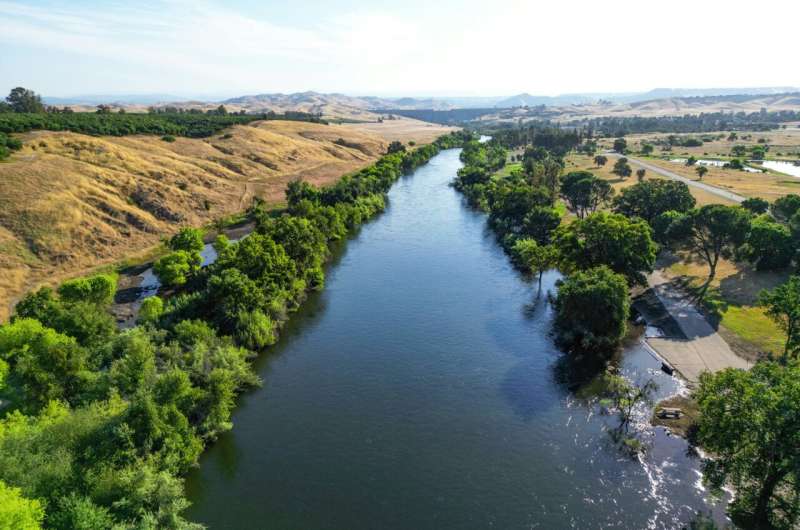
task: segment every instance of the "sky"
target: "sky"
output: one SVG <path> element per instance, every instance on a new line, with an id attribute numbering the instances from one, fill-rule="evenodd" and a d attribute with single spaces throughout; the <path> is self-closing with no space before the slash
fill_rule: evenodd
<path id="1" fill-rule="evenodd" d="M 762 0 L 755 5 L 721 0 L 675 0 L 668 2 L 643 2 L 639 0 L 571 0 L 529 1 L 505 0 L 280 0 L 234 0 L 92 1 L 0 0 L 0 91 L 22 85 L 50 97 L 95 94 L 163 94 L 222 97 L 256 93 L 312 91 L 385 96 L 486 95 L 641 92 L 658 87 L 682 88 L 800 86 L 800 69 L 797 64 L 797 21 L 800 17 L 800 0 Z"/>

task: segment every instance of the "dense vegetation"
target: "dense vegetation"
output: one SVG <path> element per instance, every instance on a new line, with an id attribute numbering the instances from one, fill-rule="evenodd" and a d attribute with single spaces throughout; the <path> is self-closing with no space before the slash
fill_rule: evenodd
<path id="1" fill-rule="evenodd" d="M 10 137 L 4 133 L 0 132 L 0 161 L 8 157 L 12 151 L 18 150 L 22 147 L 22 143 L 18 139 Z"/>
<path id="2" fill-rule="evenodd" d="M 398 151 L 328 187 L 318 188 L 303 182 L 292 183 L 287 190 L 288 210 L 278 213 L 255 207 L 256 232 L 237 243 L 220 236 L 215 243 L 220 256 L 212 266 L 200 268 L 196 257 L 203 244 L 201 232 L 185 228 L 168 242 L 174 258 L 163 260 L 158 272 L 173 285 L 171 296 L 147 298 L 139 315 L 139 326 L 120 333 L 108 311 L 117 280 L 108 274 L 72 280 L 55 289 L 43 288 L 26 296 L 17 306 L 11 322 L 0 327 L 0 386 L 5 407 L 0 429 L 0 528 L 38 528 L 40 521 L 47 528 L 196 528 L 180 516 L 187 505 L 180 476 L 195 464 L 204 446 L 231 427 L 230 417 L 237 393 L 260 382 L 248 362 L 258 351 L 273 343 L 289 312 L 298 307 L 308 290 L 324 287 L 323 265 L 330 254 L 329 245 L 383 209 L 385 193 L 396 179 L 431 159 L 440 149 L 460 146 L 467 137 L 454 133 L 413 151 Z"/>
<path id="3" fill-rule="evenodd" d="M 322 122 L 318 115 L 300 112 L 287 112 L 281 115 L 271 112 L 258 114 L 228 113 L 224 106 L 207 112 L 174 108 L 152 110 L 146 114 L 118 112 L 113 114 L 107 106 L 99 105 L 97 112 L 74 112 L 68 108 L 59 109 L 45 106 L 38 95 L 29 90 L 20 87 L 13 89 L 0 109 L 0 160 L 7 157 L 10 150 L 19 149 L 22 144 L 16 139 L 10 138 L 8 134 L 36 130 L 67 131 L 91 135 L 123 136 L 137 134 L 158 135 L 166 139 L 178 136 L 197 138 L 210 136 L 228 127 L 251 123 L 258 120 L 284 120 Z"/>
<path id="4" fill-rule="evenodd" d="M 292 116 L 277 114 L 232 114 L 156 113 L 150 114 L 120 113 L 91 113 L 85 112 L 49 113 L 0 113 L 0 133 L 16 133 L 36 130 L 67 131 L 92 135 L 122 136 L 137 134 L 183 136 L 197 138 L 210 136 L 230 126 L 250 123 L 257 120 L 280 119 L 290 119 L 304 121 L 319 121 L 314 115 Z"/>
<path id="5" fill-rule="evenodd" d="M 566 275 L 554 300 L 556 342 L 583 361 L 607 358 L 624 337 L 629 313 L 629 284 L 643 281 L 643 274 L 653 269 L 657 248 L 652 236 L 664 247 L 682 248 L 708 264 L 711 279 L 721 257 L 748 260 L 760 270 L 785 269 L 800 261 L 800 196 L 790 194 L 771 203 L 758 199 L 747 200 L 740 206 L 708 205 L 697 208 L 686 183 L 647 179 L 626 188 L 616 197 L 590 172 L 578 171 L 564 175 L 558 152 L 574 138 L 567 133 L 554 150 L 528 144 L 519 169 L 499 172 L 505 151 L 497 136 L 489 144 L 468 143 L 461 156 L 465 164 L 454 183 L 471 204 L 488 212 L 489 222 L 515 263 L 541 277 L 542 271 L 556 266 Z M 800 513 L 800 450 L 800 382 L 800 277 L 792 276 L 787 283 L 761 294 L 759 302 L 787 335 L 785 353 L 776 361 L 761 361 L 750 371 L 730 369 L 703 375 L 695 396 L 702 416 L 692 438 L 712 454 L 704 460 L 705 482 L 716 492 L 731 484 L 737 492 L 730 511 L 745 528 L 794 528 Z M 642 443 L 626 431 L 634 404 L 646 402 L 652 390 L 650 383 L 638 388 L 613 375 L 603 374 L 606 401 L 620 414 L 621 428 L 610 431 L 621 447 L 635 453 Z M 556 208 L 559 197 L 578 219 L 563 224 Z M 527 137 L 519 130 L 505 135 L 516 146 Z"/>
<path id="6" fill-rule="evenodd" d="M 569 276 L 559 290 L 556 330 L 559 342 L 566 350 L 588 352 L 606 357 L 614 351 L 624 335 L 628 313 L 628 282 L 639 283 L 644 281 L 643 273 L 651 271 L 655 261 L 656 246 L 652 239 L 652 230 L 644 220 L 598 211 L 610 204 L 614 192 L 607 182 L 586 171 L 575 171 L 562 176 L 564 165 L 563 157 L 580 139 L 574 132 L 554 130 L 531 130 L 503 131 L 487 143 L 470 142 L 465 145 L 461 157 L 464 165 L 454 183 L 472 205 L 487 211 L 488 222 L 516 264 L 539 275 L 545 270 L 556 265 Z M 496 172 L 506 163 L 505 140 L 514 145 L 527 145 L 520 168 L 513 169 L 505 175 Z M 580 307 L 593 307 L 591 297 L 606 296 L 606 303 L 614 305 L 604 312 L 606 320 L 594 319 L 593 324 L 579 323 L 586 315 L 580 312 Z M 562 226 L 562 203 L 579 218 Z M 610 296 L 622 292 L 624 296 Z"/>

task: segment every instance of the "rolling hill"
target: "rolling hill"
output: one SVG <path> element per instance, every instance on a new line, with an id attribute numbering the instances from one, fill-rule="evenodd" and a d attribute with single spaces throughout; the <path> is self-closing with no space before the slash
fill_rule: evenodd
<path id="1" fill-rule="evenodd" d="M 20 135 L 25 147 L 0 166 L 0 320 L 7 318 L 9 305 L 23 292 L 46 279 L 49 283 L 145 250 L 184 225 L 199 226 L 247 208 L 255 195 L 274 202 L 282 200 L 285 184 L 298 176 L 316 183 L 329 182 L 350 171 L 370 163 L 385 152 L 387 142 L 380 137 L 349 127 L 298 122 L 269 121 L 234 127 L 205 140 L 180 138 L 171 144 L 153 136 L 95 137 L 63 132 L 34 132 Z"/>

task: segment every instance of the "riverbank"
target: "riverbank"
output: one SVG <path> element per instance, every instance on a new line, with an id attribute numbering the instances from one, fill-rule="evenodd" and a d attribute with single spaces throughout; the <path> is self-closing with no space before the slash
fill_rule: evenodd
<path id="1" fill-rule="evenodd" d="M 457 151 L 444 151 L 390 190 L 387 210 L 353 237 L 328 273 L 326 290 L 313 294 L 285 328 L 278 343 L 254 365 L 267 384 L 243 396 L 234 417 L 235 427 L 208 450 L 187 480 L 191 519 L 215 527 L 241 529 L 260 527 L 319 529 L 405 529 L 562 528 L 566 512 L 575 527 L 677 528 L 699 511 L 712 511 L 722 523 L 725 510 L 706 503 L 705 493 L 696 487 L 699 466 L 683 440 L 644 426 L 646 451 L 639 459 L 622 458 L 607 433 L 617 418 L 600 414 L 595 395 L 583 391 L 585 374 L 554 346 L 550 334 L 553 312 L 546 298 L 560 276 L 555 270 L 544 274 L 541 294 L 536 282 L 516 270 L 486 225 L 486 214 L 470 209 L 450 184 L 460 166 Z M 620 373 L 639 385 L 652 378 L 659 384 L 656 400 L 675 394 L 681 387 L 637 341 L 621 351 Z"/>
<path id="2" fill-rule="evenodd" d="M 668 365 L 676 370 L 692 385 L 697 385 L 701 373 L 707 371 L 713 373 L 726 368 L 750 369 L 753 363 L 736 355 L 727 343 L 708 322 L 705 317 L 695 306 L 689 294 L 682 291 L 678 285 L 658 270 L 648 276 L 649 289 L 658 300 L 674 326 L 667 327 L 659 326 L 662 330 L 667 329 L 663 337 L 651 336 L 646 338 L 647 343 L 665 360 Z"/>

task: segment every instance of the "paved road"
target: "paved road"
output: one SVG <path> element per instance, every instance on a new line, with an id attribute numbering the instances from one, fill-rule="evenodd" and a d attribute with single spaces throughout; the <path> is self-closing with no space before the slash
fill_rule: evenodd
<path id="1" fill-rule="evenodd" d="M 629 156 L 625 156 L 629 161 L 648 170 L 671 179 L 677 180 L 685 183 L 690 186 L 698 188 L 718 196 L 735 202 L 740 203 L 747 198 L 723 189 L 682 176 L 662 168 Z M 623 156 L 613 152 L 606 153 L 613 157 L 618 157 Z"/>
<path id="2" fill-rule="evenodd" d="M 683 292 L 673 287 L 662 273 L 657 271 L 648 276 L 648 283 L 665 308 L 676 322 L 686 338 L 648 338 L 647 343 L 686 379 L 693 384 L 698 382 L 700 373 L 704 371 L 716 372 L 729 367 L 748 369 L 753 365 L 734 353 L 726 342 L 714 329 Z"/>

